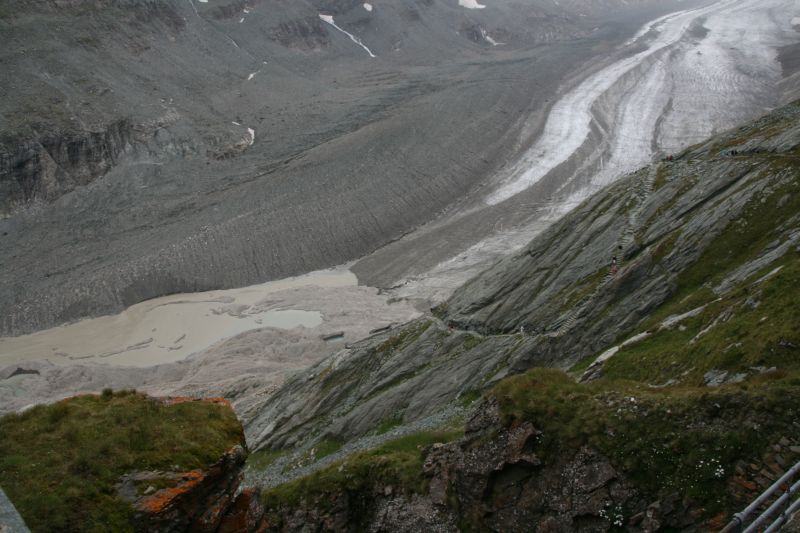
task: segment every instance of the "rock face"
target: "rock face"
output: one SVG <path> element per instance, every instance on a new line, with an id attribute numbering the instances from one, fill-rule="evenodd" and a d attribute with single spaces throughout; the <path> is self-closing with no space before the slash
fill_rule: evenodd
<path id="1" fill-rule="evenodd" d="M 607 458 L 588 448 L 581 449 L 575 456 L 563 456 L 558 462 L 545 465 L 532 451 L 540 434 L 529 422 L 507 430 L 500 424 L 496 402 L 484 403 L 467 425 L 465 438 L 461 441 L 436 448 L 429 452 L 424 469 L 430 479 L 430 497 L 435 504 L 455 508 L 464 522 L 477 528 L 495 531 L 529 531 L 532 523 L 540 531 L 606 531 L 613 527 L 622 525 L 621 510 L 635 510 L 646 507 L 635 489 L 612 466 Z M 651 531 L 658 529 L 653 517 L 638 521 L 636 530 Z M 672 522 L 667 527 L 686 526 Z"/>
<path id="2" fill-rule="evenodd" d="M 527 248 L 497 264 L 462 288 L 436 312 L 443 319 L 425 318 L 354 345 L 288 381 L 286 385 L 267 401 L 247 427 L 253 449 L 304 446 L 322 437 L 346 441 L 365 435 L 386 419 L 399 418 L 406 424 L 424 424 L 450 404 L 483 390 L 507 376 L 541 365 L 566 369 L 585 358 L 599 355 L 636 332 L 636 327 L 679 290 L 678 280 L 706 254 L 716 253 L 712 246 L 719 235 L 747 223 L 748 213 L 761 202 L 784 206 L 798 182 L 797 150 L 800 145 L 800 105 L 793 104 L 743 128 L 726 133 L 648 169 L 644 169 L 597 194 L 536 238 Z M 777 237 L 746 256 L 720 260 L 727 281 L 714 289 L 720 294 L 788 253 L 796 253 L 800 237 L 800 217 L 789 212 L 776 227 L 767 227 Z M 611 257 L 618 256 L 617 272 L 611 275 Z"/>
<path id="3" fill-rule="evenodd" d="M 447 444 L 437 443 L 424 450 L 425 460 L 421 474 L 428 480 L 424 493 L 408 493 L 377 481 L 365 492 L 357 492 L 346 486 L 329 487 L 323 496 L 309 497 L 296 504 L 265 508 L 258 503 L 258 490 L 250 490 L 240 496 L 228 520 L 242 531 L 280 531 L 284 532 L 315 531 L 415 531 L 452 532 L 466 530 L 524 532 L 532 530 L 554 532 L 585 531 L 612 531 L 624 526 L 626 531 L 649 532 L 668 530 L 705 531 L 718 528 L 717 521 L 703 521 L 691 501 L 676 494 L 668 494 L 655 501 L 648 501 L 626 477 L 617 470 L 604 455 L 586 446 L 577 451 L 563 454 L 555 461 L 545 462 L 535 454 L 542 434 L 528 422 L 507 427 L 501 421 L 497 401 L 490 399 L 481 403 L 466 425 L 464 438 Z"/>
<path id="4" fill-rule="evenodd" d="M 287 506 L 266 509 L 260 501 L 261 495 L 259 489 L 247 489 L 238 496 L 229 514 L 225 516 L 218 533 L 249 532 L 302 532 L 311 530 L 321 532 L 366 531 L 377 533 L 424 531 L 434 533 L 449 533 L 458 531 L 455 516 L 445 508 L 434 504 L 430 497 L 419 495 L 394 494 L 391 486 L 376 486 L 374 492 L 356 498 L 345 490 L 330 493 L 323 499 L 306 501 L 300 506 Z"/>
<path id="5" fill-rule="evenodd" d="M 175 486 L 159 490 L 154 493 L 135 500 L 134 528 L 138 531 L 171 532 L 193 531 L 214 533 L 218 530 L 223 517 L 228 513 L 240 485 L 242 474 L 241 470 L 246 456 L 244 449 L 239 445 L 230 450 L 215 464 L 205 471 L 196 470 L 180 474 L 175 479 Z M 144 477 L 138 481 L 147 481 Z"/>
<path id="6" fill-rule="evenodd" d="M 120 498 L 132 504 L 135 511 L 132 518 L 132 525 L 136 531 L 169 532 L 195 531 L 212 533 L 218 531 L 224 517 L 233 512 L 233 504 L 236 499 L 243 476 L 242 470 L 248 453 L 243 445 L 234 445 L 215 463 L 204 469 L 197 469 L 185 472 L 131 472 L 125 475 L 117 486 L 117 493 Z M 220 398 L 197 399 L 186 397 L 166 397 L 158 400 L 167 405 L 198 401 L 219 404 L 231 409 L 230 402 Z M 164 484 L 166 488 L 156 489 L 156 486 Z M 146 487 L 143 492 L 140 487 Z"/>
<path id="7" fill-rule="evenodd" d="M 122 153 L 129 149 L 132 135 L 132 126 L 126 119 L 109 125 L 104 131 L 70 134 L 49 133 L 35 142 L 24 142 L 11 149 L 10 144 L 0 141 L 0 146 L 11 150 L 0 155 L 0 212 L 10 212 L 14 206 L 23 205 L 36 199 L 51 201 L 81 185 L 85 185 L 104 174 L 114 166 Z"/>
<path id="8" fill-rule="evenodd" d="M 28 533 L 28 529 L 21 517 L 14 507 L 8 499 L 2 489 L 0 489 L 0 531 L 5 532 L 11 532 Z"/>
<path id="9" fill-rule="evenodd" d="M 682 2 L 626 2 L 618 0 L 584 6 L 561 7 L 549 1 L 499 3 L 491 9 L 467 9 L 454 2 L 394 1 L 367 11 L 359 1 L 229 1 L 101 2 L 24 0 L 0 9 L 3 72 L 0 132 L 0 248 L 7 251 L 0 260 L 0 335 L 25 333 L 88 316 L 106 314 L 159 295 L 248 285 L 340 264 L 365 255 L 430 219 L 497 169 L 534 131 L 523 130 L 524 118 L 543 108 L 562 77 L 635 31 L 639 24 Z M 318 16 L 333 16 L 337 26 L 361 41 L 377 58 Z M 536 76 L 518 76 L 519 71 L 537 72 Z M 488 37 L 506 44 L 493 47 Z"/>
<path id="10" fill-rule="evenodd" d="M 335 461 L 403 435 L 444 427 L 464 414 L 472 399 L 504 378 L 538 367 L 572 368 L 576 381 L 585 365 L 584 382 L 599 379 L 611 360 L 634 381 L 629 390 L 612 380 L 580 386 L 562 372 L 541 369 L 506 381 L 493 390 L 498 396 L 479 402 L 461 441 L 436 445 L 425 451 L 424 473 L 429 481 L 426 498 L 439 512 L 435 528 L 466 524 L 479 530 L 529 531 L 534 523 L 542 531 L 606 531 L 620 526 L 634 531 L 719 530 L 732 507 L 747 504 L 768 479 L 783 471 L 777 461 L 767 469 L 753 459 L 767 450 L 791 449 L 791 439 L 763 443 L 721 466 L 718 435 L 734 436 L 734 428 L 755 432 L 736 436 L 750 443 L 760 431 L 767 440 L 797 425 L 793 408 L 796 378 L 768 402 L 786 402 L 787 418 L 774 418 L 775 407 L 748 399 L 748 393 L 766 399 L 772 386 L 759 387 L 759 380 L 778 380 L 796 367 L 747 366 L 750 354 L 758 362 L 760 354 L 731 353 L 728 368 L 745 367 L 746 372 L 720 370 L 718 357 L 739 346 L 728 329 L 715 335 L 720 347 L 686 362 L 692 368 L 672 370 L 668 383 L 636 382 L 637 361 L 667 366 L 677 361 L 661 361 L 682 346 L 689 348 L 716 326 L 759 307 L 758 316 L 731 326 L 744 343 L 767 327 L 775 339 L 764 349 L 775 354 L 775 361 L 795 360 L 797 316 L 777 294 L 796 281 L 800 242 L 800 103 L 796 102 L 748 125 L 729 131 L 644 169 L 599 192 L 532 241 L 526 248 L 477 276 L 431 315 L 363 340 L 293 377 L 258 409 L 248 428 L 253 448 L 281 449 L 286 457 L 247 481 L 270 487 L 325 468 L 336 468 Z M 694 472 L 717 465 L 706 477 L 705 508 L 678 490 L 671 477 L 654 490 L 628 465 L 629 449 L 629 426 L 650 430 L 652 457 L 641 451 L 653 466 L 686 444 L 694 451 L 710 442 L 702 461 L 688 455 L 684 467 Z M 264 512 L 280 517 L 273 527 L 294 532 L 306 521 L 331 529 L 350 522 L 356 501 L 333 486 L 330 503 L 317 498 Z M 413 497 L 388 503 L 379 484 L 369 489 L 372 505 L 363 511 L 371 525 L 378 508 L 395 509 L 395 516 L 413 516 Z M 341 449 L 309 466 L 291 467 L 322 441 L 340 443 Z M 541 427 L 563 407 L 568 413 L 550 425 L 547 434 L 556 444 L 539 446 Z M 629 348 L 659 338 L 659 351 L 631 355 Z M 672 345 L 661 335 L 664 330 L 686 332 L 687 337 Z M 595 439 L 579 439 L 580 445 L 560 446 L 561 442 L 588 431 Z M 685 429 L 699 440 L 664 442 Z M 658 391 L 679 383 L 689 390 L 685 395 Z M 497 405 L 512 406 L 522 415 L 500 416 Z M 416 519 L 394 522 L 398 530 L 412 530 Z M 674 461 L 668 459 L 661 473 L 678 476 Z M 766 322 L 770 313 L 788 317 L 785 325 Z M 752 378 L 751 388 L 729 389 L 731 383 Z M 589 407 L 585 418 L 570 418 L 580 405 Z M 779 285 L 767 285 L 785 269 L 789 272 Z M 620 426 L 599 418 L 595 404 Z M 645 402 L 631 395 L 663 394 Z M 567 384 L 558 397 L 556 374 Z M 539 384 L 524 380 L 542 373 Z M 747 406 L 765 406 L 747 415 Z M 378 429 L 395 425 L 384 437 Z M 542 396 L 556 395 L 549 405 Z"/>

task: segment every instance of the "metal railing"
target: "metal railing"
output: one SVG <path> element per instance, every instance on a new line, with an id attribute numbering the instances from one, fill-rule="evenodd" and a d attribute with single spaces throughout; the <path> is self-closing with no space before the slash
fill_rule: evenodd
<path id="1" fill-rule="evenodd" d="M 794 497 L 800 489 L 800 479 L 792 484 L 793 479 L 800 478 L 800 462 L 798 462 L 741 512 L 735 514 L 730 522 L 719 533 L 754 533 L 763 530 L 764 533 L 772 533 L 780 530 L 794 513 L 800 511 L 800 500 Z M 749 518 L 753 514 L 772 497 L 781 492 L 784 492 L 769 507 L 755 517 L 749 525 L 745 526 Z M 764 528 L 768 521 L 780 511 L 780 513 L 771 524 Z"/>

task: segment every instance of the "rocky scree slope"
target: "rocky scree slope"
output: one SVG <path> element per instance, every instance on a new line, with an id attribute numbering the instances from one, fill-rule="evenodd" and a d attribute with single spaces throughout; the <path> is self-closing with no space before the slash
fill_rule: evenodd
<path id="1" fill-rule="evenodd" d="M 556 530 L 566 530 L 584 523 L 592 530 L 614 526 L 613 507 L 624 522 L 649 531 L 661 526 L 704 529 L 734 511 L 800 451 L 790 439 L 797 426 L 799 319 L 796 303 L 800 266 L 800 103 L 795 103 L 636 173 L 597 194 L 532 241 L 529 246 L 475 278 L 430 316 L 353 345 L 289 380 L 245 426 L 251 446 L 271 458 L 266 467 L 250 468 L 248 484 L 277 487 L 265 497 L 268 506 L 288 523 L 283 510 L 319 511 L 322 504 L 300 491 L 321 479 L 340 479 L 327 488 L 350 497 L 397 486 L 397 463 L 384 458 L 388 452 L 359 452 L 384 442 L 388 445 L 444 428 L 457 428 L 471 408 L 490 409 L 485 402 L 472 403 L 489 389 L 500 409 L 479 439 L 468 437 L 454 445 L 440 469 L 424 478 L 411 466 L 424 488 L 410 490 L 440 511 L 476 508 L 474 522 L 493 528 L 522 528 L 520 506 L 532 509 L 525 520 L 552 521 Z M 485 462 L 471 466 L 467 456 L 484 446 L 504 446 L 496 435 L 522 427 L 526 433 L 514 446 L 510 470 Z M 556 477 L 579 471 L 590 477 L 573 498 L 537 489 L 538 475 L 546 471 Z M 349 483 L 361 477 L 336 474 L 376 461 L 396 477 L 382 485 Z M 537 366 L 558 368 L 509 378 Z M 421 503 L 412 496 L 398 507 L 407 510 Z M 435 461 L 437 446 L 416 459 Z M 581 386 L 563 374 L 565 370 L 591 384 Z M 282 507 L 280 494 L 298 497 Z M 618 269 L 612 273 L 611 257 L 618 257 Z M 518 481 L 532 482 L 520 493 Z"/>
<path id="2" fill-rule="evenodd" d="M 3 70 L 0 115 L 0 263 L 0 334 L 22 334 L 80 318 L 113 312 L 140 301 L 165 294 L 242 286 L 340 264 L 365 255 L 435 216 L 498 167 L 515 148 L 525 118 L 543 110 L 562 77 L 633 33 L 637 25 L 669 8 L 660 2 L 599 1 L 590 8 L 560 7 L 548 1 L 499 3 L 486 9 L 465 9 L 455 0 L 389 2 L 368 12 L 360 1 L 230 1 L 24 0 L 0 6 L 0 61 Z M 333 16 L 336 25 L 360 39 L 375 57 L 319 16 Z M 504 41 L 504 46 L 493 46 L 486 36 Z"/>

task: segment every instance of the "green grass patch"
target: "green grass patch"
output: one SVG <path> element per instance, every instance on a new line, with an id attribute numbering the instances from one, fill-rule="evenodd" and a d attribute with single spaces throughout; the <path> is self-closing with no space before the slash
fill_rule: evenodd
<path id="1" fill-rule="evenodd" d="M 568 371 L 569 374 L 575 376 L 576 378 L 581 376 L 597 358 L 600 354 L 592 354 L 576 362 Z"/>
<path id="2" fill-rule="evenodd" d="M 314 446 L 314 454 L 317 460 L 332 454 L 338 451 L 342 447 L 342 443 L 340 441 L 333 439 L 323 439 Z"/>
<path id="3" fill-rule="evenodd" d="M 738 503 L 731 501 L 727 486 L 737 461 L 758 459 L 768 447 L 788 431 L 797 419 L 800 402 L 800 380 L 787 378 L 764 383 L 758 387 L 685 388 L 653 389 L 635 382 L 603 380 L 580 386 L 560 370 L 537 369 L 501 382 L 492 392 L 498 399 L 505 424 L 509 425 L 528 420 L 543 432 L 535 451 L 546 461 L 556 461 L 586 445 L 600 451 L 650 498 L 674 492 L 688 497 L 710 516 L 722 511 L 733 511 Z"/>
<path id="4" fill-rule="evenodd" d="M 593 292 L 601 283 L 608 271 L 608 268 L 604 267 L 590 275 L 577 282 L 570 291 L 564 296 L 563 303 L 559 302 L 561 311 L 565 311 L 577 305 Z"/>
<path id="5" fill-rule="evenodd" d="M 674 231 L 660 241 L 655 247 L 653 251 L 653 260 L 655 263 L 659 263 L 673 251 L 675 245 L 682 232 L 681 228 Z"/>
<path id="6" fill-rule="evenodd" d="M 385 341 L 375 348 L 375 352 L 381 354 L 388 354 L 400 349 L 409 344 L 421 336 L 431 325 L 433 321 L 426 321 L 409 326 L 397 334 L 391 336 Z"/>
<path id="7" fill-rule="evenodd" d="M 313 502 L 324 508 L 335 503 L 333 495 L 346 493 L 348 498 L 348 511 L 353 514 L 348 518 L 348 524 L 356 525 L 360 519 L 366 518 L 364 511 L 372 502 L 374 488 L 379 485 L 389 485 L 401 491 L 423 493 L 427 487 L 427 479 L 422 475 L 423 450 L 434 443 L 451 441 L 463 436 L 463 431 L 435 431 L 418 433 L 387 442 L 375 449 L 355 454 L 326 468 L 300 479 L 273 488 L 263 493 L 263 500 L 267 510 L 288 506 L 296 506 L 303 501 Z"/>
<path id="8" fill-rule="evenodd" d="M 800 371 L 800 308 L 797 304 L 800 293 L 800 254 L 791 251 L 782 261 L 769 265 L 751 278 L 757 279 L 781 265 L 781 271 L 753 287 L 751 279 L 719 301 L 709 304 L 698 316 L 687 319 L 681 323 L 681 327 L 656 332 L 650 337 L 636 344 L 622 349 L 604 365 L 604 375 L 613 378 L 633 379 L 653 383 L 662 383 L 670 379 L 679 379 L 688 384 L 701 385 L 704 372 L 713 369 L 726 370 L 730 372 L 748 372 L 751 367 L 776 367 L 783 370 Z"/>
<path id="9" fill-rule="evenodd" d="M 463 351 L 466 352 L 471 350 L 475 348 L 484 342 L 485 342 L 486 338 L 482 336 L 478 335 L 470 334 L 464 340 L 461 346 Z"/>
<path id="10" fill-rule="evenodd" d="M 205 468 L 219 460 L 227 449 L 244 442 L 242 427 L 231 410 L 219 405 L 203 402 L 189 402 L 167 406 L 135 392 L 107 393 L 102 396 L 83 396 L 65 400 L 52 405 L 36 407 L 22 414 L 10 415 L 0 419 L 0 478 L 4 489 L 32 531 L 130 531 L 131 506 L 116 497 L 114 486 L 125 473 L 143 470 L 173 470 L 175 464 L 182 470 Z"/>
<path id="11" fill-rule="evenodd" d="M 779 237 L 779 228 L 788 220 L 800 212 L 800 181 L 794 179 L 772 188 L 770 193 L 763 196 L 758 195 L 745 206 L 741 217 L 733 221 L 711 242 L 698 259 L 678 275 L 677 292 L 643 325 L 644 330 L 651 328 L 670 315 L 683 313 L 711 301 L 716 297 L 711 289 L 737 267 L 757 257 L 771 243 Z M 778 168 L 772 168 L 765 172 L 778 173 Z M 779 162 L 778 166 L 785 165 L 785 162 Z"/>
<path id="12" fill-rule="evenodd" d="M 776 230 L 787 220 L 800 212 L 800 180 L 791 180 L 767 196 L 758 196 L 751 200 L 744 209 L 741 217 L 732 223 L 710 243 L 699 260 L 681 274 L 678 281 L 680 287 L 685 291 L 695 289 L 705 283 L 713 283 L 721 281 L 724 276 L 734 268 L 754 258 L 763 251 L 765 247 L 777 237 Z M 780 202 L 783 197 L 788 197 L 788 201 Z"/>
<path id="13" fill-rule="evenodd" d="M 471 405 L 476 401 L 483 397 L 483 392 L 479 390 L 470 390 L 463 393 L 458 397 L 458 401 L 461 406 L 467 407 Z"/>
<path id="14" fill-rule="evenodd" d="M 667 183 L 669 175 L 669 166 L 663 163 L 659 165 L 653 184 L 653 191 L 657 191 Z"/>
<path id="15" fill-rule="evenodd" d="M 646 234 L 647 230 L 654 222 L 660 219 L 671 209 L 677 204 L 677 202 L 697 184 L 699 180 L 697 176 L 692 175 L 683 179 L 681 183 L 676 187 L 673 194 L 668 201 L 661 205 L 655 213 L 643 224 L 637 233 L 637 238 L 642 235 Z M 668 168 L 673 169 L 674 165 Z"/>
<path id="16" fill-rule="evenodd" d="M 260 471 L 266 470 L 270 466 L 278 459 L 286 455 L 289 451 L 282 449 L 264 449 L 249 454 L 247 460 L 247 467 L 253 470 Z"/>
<path id="17" fill-rule="evenodd" d="M 378 435 L 381 435 L 386 433 L 391 430 L 403 424 L 403 415 L 398 413 L 382 420 L 374 432 Z"/>
<path id="18" fill-rule="evenodd" d="M 342 443 L 335 439 L 322 439 L 309 449 L 302 454 L 297 460 L 284 466 L 283 472 L 287 473 L 295 469 L 305 467 L 312 464 L 321 459 L 338 451 L 342 447 Z"/>

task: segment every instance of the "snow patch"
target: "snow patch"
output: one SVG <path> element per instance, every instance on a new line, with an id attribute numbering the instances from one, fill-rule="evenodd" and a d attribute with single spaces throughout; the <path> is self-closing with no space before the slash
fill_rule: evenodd
<path id="1" fill-rule="evenodd" d="M 254 144 L 255 138 L 255 130 L 251 128 L 247 128 L 248 133 L 250 137 L 250 138 L 248 146 L 252 146 Z"/>
<path id="2" fill-rule="evenodd" d="M 485 37 L 486 40 L 493 46 L 501 46 L 505 44 L 505 43 L 495 41 L 492 37 L 487 34 Z"/>
<path id="3" fill-rule="evenodd" d="M 459 5 L 468 9 L 484 9 L 486 6 L 478 3 L 476 0 L 459 0 Z"/>
<path id="4" fill-rule="evenodd" d="M 593 362 L 591 366 L 597 365 L 602 363 L 613 357 L 620 349 L 620 346 L 616 346 L 609 349 L 604 352 Z"/>
<path id="5" fill-rule="evenodd" d="M 481 28 L 480 31 L 483 38 L 485 40 L 493 46 L 500 46 L 506 44 L 504 43 L 498 42 L 491 37 L 485 29 Z"/>
<path id="6" fill-rule="evenodd" d="M 366 11 L 371 12 L 372 12 L 373 8 L 372 4 L 368 3 L 364 3 L 363 6 Z"/>
<path id="7" fill-rule="evenodd" d="M 245 20 L 245 19 L 243 16 L 239 21 L 240 24 L 244 22 Z"/>
<path id="8" fill-rule="evenodd" d="M 329 15 L 319 14 L 320 19 L 334 27 L 334 28 L 348 36 L 352 41 L 364 49 L 372 59 L 376 57 L 368 47 L 364 45 L 361 39 L 348 32 L 337 25 L 335 23 L 333 16 Z"/>
<path id="9" fill-rule="evenodd" d="M 260 71 L 256 71 L 249 74 L 247 80 L 248 81 L 252 80 Z"/>

